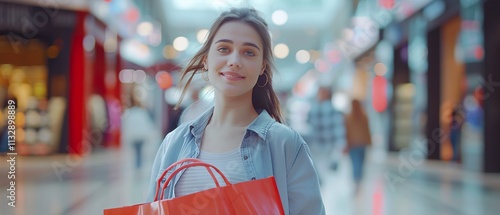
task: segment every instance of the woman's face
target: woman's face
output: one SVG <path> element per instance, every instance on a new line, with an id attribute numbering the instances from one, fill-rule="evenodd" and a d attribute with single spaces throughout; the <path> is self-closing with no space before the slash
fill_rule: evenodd
<path id="1" fill-rule="evenodd" d="M 238 96 L 251 96 L 252 90 L 258 79 L 259 75 L 263 73 L 265 66 L 263 61 L 264 49 L 260 36 L 254 28 L 244 22 L 236 21 L 231 21 L 222 25 L 216 33 L 208 53 L 207 57 L 204 62 L 205 69 L 208 69 L 209 80 L 216 90 L 223 95 L 231 97 Z"/>

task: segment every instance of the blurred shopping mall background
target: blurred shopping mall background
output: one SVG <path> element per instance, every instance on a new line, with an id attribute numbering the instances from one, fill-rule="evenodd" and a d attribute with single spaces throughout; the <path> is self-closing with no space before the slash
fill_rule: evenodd
<path id="1" fill-rule="evenodd" d="M 500 25 L 500 1 L 494 0 L 136 0 L 0 0 L 0 153 L 2 160 L 0 164 L 0 214 L 102 214 L 103 209 L 144 202 L 152 160 L 163 137 L 178 125 L 183 110 L 205 109 L 191 104 L 210 103 L 211 87 L 198 76 L 179 110 L 173 110 L 179 96 L 179 71 L 202 44 L 211 23 L 220 12 L 232 6 L 251 6 L 261 11 L 269 25 L 278 72 L 273 84 L 278 92 L 288 125 L 298 131 L 310 145 L 318 172 L 321 177 L 322 193 L 328 214 L 497 214 L 500 209 Z M 360 192 L 356 192 L 351 171 L 352 165 L 348 155 L 341 152 L 345 144 L 342 116 L 350 112 L 352 99 L 360 100 L 368 116 L 373 145 L 367 148 L 364 173 Z M 309 119 L 320 86 L 332 91 L 329 101 L 338 114 L 331 121 L 335 141 L 319 144 Z M 136 161 L 137 144 L 131 141 L 132 134 L 145 134 L 148 138 L 141 148 L 141 162 Z M 10 182 L 15 182 L 16 209 L 8 205 L 12 191 Z M 15 145 L 10 141 L 9 118 L 15 121 Z M 133 110 L 134 106 L 142 106 L 144 111 Z M 7 161 L 15 156 L 15 165 Z"/>

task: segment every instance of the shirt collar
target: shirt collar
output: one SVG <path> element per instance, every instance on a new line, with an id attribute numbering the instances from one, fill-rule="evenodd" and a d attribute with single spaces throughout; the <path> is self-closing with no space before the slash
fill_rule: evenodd
<path id="1" fill-rule="evenodd" d="M 247 127 L 247 131 L 251 131 L 257 134 L 261 138 L 265 140 L 266 135 L 269 128 L 275 120 L 273 119 L 265 109 L 261 109 L 259 114 L 257 118 Z M 209 120 L 213 113 L 214 107 L 212 106 L 211 108 L 204 112 L 201 116 L 194 120 L 189 124 L 189 133 L 196 137 L 200 138 Z"/>
<path id="2" fill-rule="evenodd" d="M 261 109 L 259 114 L 257 118 L 247 127 L 247 131 L 249 130 L 254 132 L 260 137 L 264 140 L 266 139 L 266 135 L 269 128 L 275 120 L 273 119 L 265 109 Z"/>
<path id="3" fill-rule="evenodd" d="M 187 136 L 189 133 L 196 137 L 201 137 L 205 128 L 208 123 L 209 120 L 213 113 L 214 107 L 212 106 L 211 108 L 206 111 L 197 118 L 190 123 L 189 124 L 189 131 L 191 132 L 186 133 Z"/>

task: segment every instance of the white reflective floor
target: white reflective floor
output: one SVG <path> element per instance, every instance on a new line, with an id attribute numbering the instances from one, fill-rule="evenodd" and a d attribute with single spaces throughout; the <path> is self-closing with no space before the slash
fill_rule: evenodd
<path id="1" fill-rule="evenodd" d="M 461 170 L 457 164 L 425 161 L 421 163 L 414 159 L 400 159 L 398 153 L 385 156 L 378 156 L 372 151 L 368 154 L 362 190 L 357 197 L 353 193 L 350 160 L 346 157 L 342 157 L 338 171 L 330 170 L 325 158 L 315 155 L 322 180 L 322 193 L 328 214 L 371 214 L 375 215 L 424 214 L 450 215 L 463 214 L 477 215 L 484 214 L 497 214 L 500 209 L 500 174 L 486 175 Z M 147 160 L 139 171 L 133 169 L 133 154 L 129 150 L 98 152 L 84 158 L 67 155 L 60 155 L 48 157 L 17 157 L 16 187 L 16 208 L 14 209 L 7 205 L 7 173 L 6 156 L 0 167 L 1 178 L 0 189 L 0 214 L 11 215 L 35 214 L 40 215 L 78 215 L 103 214 L 102 209 L 142 203 L 146 194 L 151 163 L 154 156 L 146 156 Z"/>

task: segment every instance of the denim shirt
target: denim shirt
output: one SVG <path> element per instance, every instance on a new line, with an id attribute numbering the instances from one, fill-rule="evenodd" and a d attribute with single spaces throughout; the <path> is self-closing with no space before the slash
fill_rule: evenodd
<path id="1" fill-rule="evenodd" d="M 287 215 L 303 214 L 312 215 L 323 215 L 325 211 L 320 191 L 318 176 L 312 162 L 309 149 L 302 137 L 295 131 L 288 127 L 275 121 L 266 111 L 262 110 L 258 117 L 247 127 L 240 149 L 243 162 L 248 180 L 260 179 L 274 176 L 276 181 L 284 210 Z M 166 135 L 157 153 L 152 170 L 147 202 L 152 202 L 155 197 L 157 181 L 165 169 L 175 162 L 185 158 L 198 158 L 200 151 L 200 146 L 204 130 L 213 112 L 213 107 L 193 121 L 184 123 L 173 131 Z M 174 188 L 183 172 L 182 171 L 173 178 L 173 186 L 168 186 L 164 194 L 165 198 L 175 198 Z M 172 171 L 170 170 L 162 180 L 161 185 L 163 184 Z"/>

